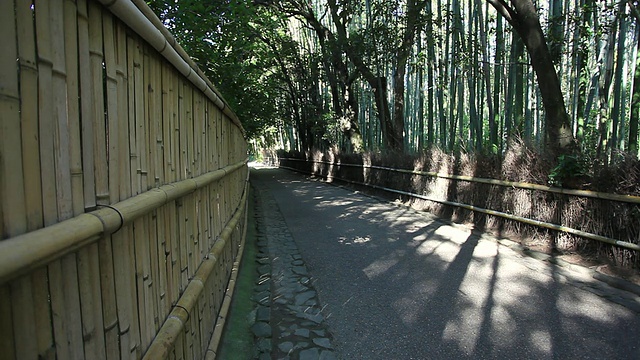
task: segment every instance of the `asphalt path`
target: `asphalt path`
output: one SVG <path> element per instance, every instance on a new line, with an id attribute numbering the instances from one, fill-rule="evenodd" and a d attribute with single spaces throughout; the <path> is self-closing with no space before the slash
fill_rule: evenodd
<path id="1" fill-rule="evenodd" d="M 252 170 L 251 178 L 259 188 L 268 189 L 275 198 L 313 279 L 339 357 L 343 359 L 640 359 L 640 314 L 607 300 L 598 284 L 593 285 L 596 291 L 583 290 L 585 284 L 594 280 L 547 263 L 525 256 L 470 228 L 441 221 L 431 215 L 360 194 L 353 190 L 330 185 L 286 170 L 264 168 Z"/>

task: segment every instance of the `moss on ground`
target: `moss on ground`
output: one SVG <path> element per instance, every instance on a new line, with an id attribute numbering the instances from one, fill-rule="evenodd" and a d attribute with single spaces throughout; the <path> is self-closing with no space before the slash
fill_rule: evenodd
<path id="1" fill-rule="evenodd" d="M 256 263 L 255 261 L 257 249 L 256 244 L 256 229 L 254 215 L 255 210 L 253 189 L 250 190 L 248 215 L 247 232 L 244 251 L 237 279 L 235 290 L 217 358 L 220 359 L 235 359 L 242 360 L 254 358 L 254 338 L 250 328 L 254 319 L 250 315 L 254 309 L 254 305 L 252 297 L 257 279 Z"/>

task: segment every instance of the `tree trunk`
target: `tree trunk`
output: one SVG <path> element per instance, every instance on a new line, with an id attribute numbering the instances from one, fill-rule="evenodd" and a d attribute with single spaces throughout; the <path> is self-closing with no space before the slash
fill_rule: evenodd
<path id="1" fill-rule="evenodd" d="M 634 71 L 632 96 L 631 107 L 631 113 L 629 123 L 629 140 L 628 138 L 629 153 L 634 156 L 638 156 L 638 143 L 639 131 L 640 107 L 640 61 L 636 60 Z M 640 32 L 640 28 L 637 28 L 636 33 L 636 50 L 640 55 Z M 636 17 L 636 28 L 640 23 L 640 15 L 635 9 L 631 9 Z"/>
<path id="2" fill-rule="evenodd" d="M 480 41 L 480 45 L 482 53 L 482 62 L 483 76 L 485 83 L 485 88 L 487 103 L 489 126 L 489 133 L 490 143 L 492 147 L 497 147 L 498 143 L 494 109 L 492 99 L 491 76 L 489 65 L 489 60 L 487 52 L 488 46 L 483 13 L 481 1 L 480 0 L 476 0 L 476 5 L 478 13 Z"/>
<path id="3" fill-rule="evenodd" d="M 496 22 L 496 36 L 495 65 L 493 85 L 494 87 L 493 95 L 494 111 L 494 126 L 491 131 L 491 138 L 496 140 L 491 142 L 497 146 L 492 151 L 496 153 L 502 148 L 503 143 L 499 140 L 500 130 L 504 131 L 499 118 L 505 118 L 499 116 L 500 112 L 500 103 L 505 101 L 500 97 L 502 84 L 501 85 L 501 80 L 505 75 L 505 67 L 501 65 L 504 61 L 503 57 L 504 49 L 504 36 L 502 24 L 502 17 L 497 17 Z M 503 106 L 503 112 L 505 109 Z"/>
<path id="4" fill-rule="evenodd" d="M 628 28 L 625 13 L 626 7 L 624 3 L 621 3 L 619 8 L 620 14 L 619 18 L 620 26 L 617 49 L 616 66 L 614 77 L 614 87 L 613 92 L 614 98 L 614 102 L 612 110 L 611 134 L 608 149 L 611 156 L 615 150 L 619 149 L 618 136 L 618 130 L 620 123 L 624 123 L 624 99 L 626 96 L 626 92 L 624 84 L 623 75 L 625 55 L 625 48 L 627 28 Z"/>
<path id="5" fill-rule="evenodd" d="M 530 56 L 532 65 L 536 75 L 545 110 L 546 119 L 545 123 L 546 139 L 547 146 L 552 153 L 557 155 L 568 152 L 574 140 L 559 81 L 539 20 L 536 10 L 531 0 L 511 0 L 512 8 L 503 0 L 487 0 L 508 20 L 523 40 Z"/>

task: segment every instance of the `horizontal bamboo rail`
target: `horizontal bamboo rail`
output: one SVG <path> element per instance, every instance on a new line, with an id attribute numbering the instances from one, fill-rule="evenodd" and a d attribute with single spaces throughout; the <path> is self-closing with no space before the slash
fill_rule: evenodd
<path id="1" fill-rule="evenodd" d="M 103 236 L 113 234 L 126 225 L 162 206 L 203 188 L 233 172 L 245 167 L 247 159 L 237 163 L 209 173 L 156 188 L 112 205 L 106 206 L 98 210 L 80 215 L 53 225 L 0 242 L 0 285 L 43 265 L 96 241 Z"/>
<path id="2" fill-rule="evenodd" d="M 364 186 L 420 199 L 435 202 L 446 205 L 458 207 L 473 211 L 495 216 L 557 231 L 564 232 L 605 243 L 635 251 L 640 251 L 640 245 L 604 236 L 583 231 L 560 225 L 523 217 L 515 215 L 462 203 L 439 199 L 420 194 L 394 189 L 373 184 L 354 181 L 330 175 L 322 176 L 328 179 L 334 179 L 356 185 Z M 307 162 L 320 163 L 336 166 L 364 167 L 358 164 L 346 164 L 316 161 L 308 161 L 299 159 L 287 158 L 282 158 L 279 160 L 291 160 Z M 447 179 L 454 179 L 468 181 L 474 181 L 465 179 L 473 177 L 447 175 Z M 318 175 L 309 172 L 305 172 L 295 168 L 281 165 L 278 167 L 313 175 Z M 397 169 L 374 166 L 368 166 L 366 167 L 392 171 Z M 401 172 L 422 175 L 421 172 L 415 172 L 407 170 Z M 520 184 L 533 185 L 535 184 L 520 183 Z M 504 185 L 502 184 L 497 184 L 491 183 L 495 185 Z M 492 180 L 490 179 L 480 179 L 483 180 Z"/>
<path id="3" fill-rule="evenodd" d="M 470 176 L 446 174 L 435 172 L 428 172 L 371 165 L 359 164 L 336 163 L 325 161 L 307 160 L 292 158 L 279 158 L 279 160 L 296 161 L 319 163 L 336 166 L 355 167 L 381 170 L 402 173 L 442 178 L 446 179 L 457 180 L 509 187 L 541 191 L 576 196 L 624 202 L 636 204 L 640 204 L 640 196 L 605 193 L 585 190 L 569 189 L 522 182 L 515 182 L 495 179 L 479 178 Z"/>

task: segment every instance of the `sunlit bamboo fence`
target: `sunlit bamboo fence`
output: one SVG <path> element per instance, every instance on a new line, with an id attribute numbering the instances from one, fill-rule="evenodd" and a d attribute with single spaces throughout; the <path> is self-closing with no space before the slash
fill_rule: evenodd
<path id="1" fill-rule="evenodd" d="M 562 232 L 608 244 L 633 252 L 640 252 L 640 239 L 619 240 L 608 236 L 581 230 L 563 224 L 551 223 L 547 220 L 540 220 L 517 214 L 508 213 L 501 209 L 496 210 L 473 204 L 465 203 L 455 199 L 459 182 L 473 183 L 517 191 L 522 190 L 533 190 L 547 193 L 560 194 L 561 196 L 596 199 L 600 201 L 608 201 L 624 203 L 635 209 L 640 205 L 640 197 L 591 191 L 560 188 L 528 183 L 509 181 L 443 173 L 374 165 L 370 163 L 346 163 L 333 159 L 325 160 L 313 158 L 303 158 L 281 157 L 278 162 L 280 167 L 323 177 L 330 180 L 338 180 L 357 185 L 365 186 L 401 195 L 464 209 L 471 211 L 502 218 L 538 227 Z M 411 181 L 410 187 L 420 183 L 426 188 L 408 189 L 398 188 L 408 184 L 389 184 L 393 176 L 386 175 L 395 173 L 402 175 L 430 179 L 426 181 Z M 436 190 L 436 185 L 433 181 L 439 179 L 449 182 L 444 188 L 452 189 L 450 181 L 454 183 L 452 194 Z M 485 189 L 485 196 L 471 196 L 479 199 L 483 197 L 487 203 L 487 198 L 492 196 L 489 189 Z M 372 176 L 374 171 L 385 175 Z M 533 201 L 529 200 L 529 209 Z M 495 192 L 501 194 L 503 190 Z"/>
<path id="2" fill-rule="evenodd" d="M 0 204 L 0 359 L 76 359 L 203 358 L 215 354 L 215 345 L 210 344 L 219 319 L 230 275 L 245 235 L 247 170 L 245 131 L 214 88 L 179 47 L 142 0 L 56 0 L 38 1 L 4 0 L 0 2 Z"/>

